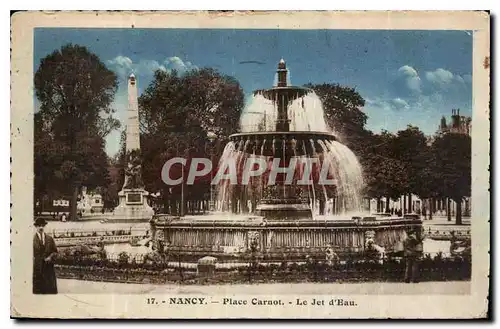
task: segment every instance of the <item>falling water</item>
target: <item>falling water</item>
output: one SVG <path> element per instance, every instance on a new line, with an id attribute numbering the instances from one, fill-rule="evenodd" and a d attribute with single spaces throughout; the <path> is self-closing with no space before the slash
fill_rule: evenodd
<path id="1" fill-rule="evenodd" d="M 290 120 L 290 131 L 310 131 L 327 132 L 331 131 L 327 125 L 324 116 L 324 112 L 320 98 L 313 92 L 311 92 L 306 95 L 298 98 L 292 101 L 288 108 L 288 116 Z M 277 111 L 275 103 L 271 100 L 267 99 L 263 96 L 258 94 L 252 97 L 248 105 L 243 111 L 240 121 L 241 131 L 244 132 L 267 131 L 274 131 L 276 127 Z"/>
<path id="2" fill-rule="evenodd" d="M 226 211 L 230 209 L 228 209 L 229 201 L 228 203 L 231 190 L 230 180 L 221 180 L 218 186 L 217 191 L 217 205 L 216 207 L 218 211 Z M 226 145 L 220 160 L 218 169 L 224 168 L 228 168 L 230 161 L 234 161 L 234 160 L 237 155 L 237 153 L 234 142 L 230 142 Z"/>
<path id="3" fill-rule="evenodd" d="M 313 92 L 294 100 L 288 107 L 288 116 L 291 120 L 290 125 L 290 130 L 295 131 L 311 131 L 326 132 L 330 131 L 327 126 L 324 116 L 324 112 L 320 98 Z"/>
<path id="4" fill-rule="evenodd" d="M 240 118 L 241 132 L 269 131 L 275 130 L 275 128 L 277 117 L 277 111 L 275 103 L 261 95 L 253 96 L 248 105 L 244 110 Z"/>
<path id="5" fill-rule="evenodd" d="M 342 144 L 336 141 L 324 141 L 323 144 L 329 152 L 324 152 L 325 160 L 329 161 L 330 165 L 330 172 L 333 177 L 335 177 L 338 196 L 341 201 L 340 206 L 340 210 L 343 214 L 349 211 L 354 212 L 361 212 L 362 208 L 361 189 L 363 185 L 362 168 L 357 158 L 349 148 Z"/>
<path id="6" fill-rule="evenodd" d="M 354 154 L 348 147 L 337 141 L 324 138 L 320 133 L 316 139 L 312 133 L 305 139 L 296 136 L 289 143 L 275 134 L 256 137 L 249 133 L 248 137 L 228 143 L 219 162 L 219 168 L 226 168 L 230 161 L 234 161 L 239 177 L 243 171 L 245 161 L 252 157 L 263 157 L 269 163 L 277 153 L 285 154 L 286 149 L 291 150 L 291 156 L 299 159 L 316 158 L 324 165 L 328 165 L 328 179 L 332 179 L 335 186 L 335 194 L 330 196 L 327 192 L 328 187 L 313 179 L 314 183 L 303 191 L 310 203 L 314 219 L 318 215 L 320 198 L 333 205 L 330 213 L 340 214 L 357 213 L 362 212 L 362 203 L 361 190 L 363 186 L 362 169 L 358 160 Z M 320 98 L 312 91 L 303 96 L 293 99 L 288 105 L 288 110 L 287 114 L 290 121 L 290 131 L 333 133 L 325 120 L 324 112 Z M 276 103 L 260 94 L 255 94 L 241 114 L 240 123 L 242 133 L 261 132 L 275 132 L 278 114 Z M 255 199 L 261 200 L 267 183 L 265 175 L 251 179 L 252 184 L 241 188 L 230 184 L 229 180 L 224 180 L 219 183 L 217 197 L 219 211 L 237 210 L 239 212 L 248 210 L 249 197 Z M 295 175 L 302 177 L 303 170 L 299 168 Z M 312 177 L 319 177 L 320 172 L 312 172 Z M 273 85 L 277 86 L 277 77 Z M 287 197 L 283 194 L 283 200 Z"/>

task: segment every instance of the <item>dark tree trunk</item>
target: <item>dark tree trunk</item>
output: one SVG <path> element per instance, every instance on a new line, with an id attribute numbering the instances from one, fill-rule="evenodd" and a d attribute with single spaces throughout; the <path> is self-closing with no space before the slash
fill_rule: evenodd
<path id="1" fill-rule="evenodd" d="M 409 213 L 413 213 L 412 197 L 412 195 L 410 192 L 408 195 L 408 211 Z"/>
<path id="2" fill-rule="evenodd" d="M 406 214 L 407 210 L 406 198 L 406 194 L 404 194 L 403 197 L 403 215 Z"/>
<path id="3" fill-rule="evenodd" d="M 320 215 L 324 215 L 325 213 L 325 201 L 322 199 L 319 200 Z"/>
<path id="4" fill-rule="evenodd" d="M 432 220 L 433 218 L 433 213 L 435 209 L 435 203 L 434 205 L 435 201 L 434 198 L 432 198 L 430 199 L 429 220 Z"/>
<path id="5" fill-rule="evenodd" d="M 451 221 L 451 202 L 450 198 L 445 199 L 447 200 L 447 207 L 446 211 L 447 215 L 447 221 Z"/>
<path id="6" fill-rule="evenodd" d="M 456 204 L 456 225 L 462 225 L 462 209 L 461 205 L 462 203 L 462 199 L 460 198 L 455 200 Z"/>
<path id="7" fill-rule="evenodd" d="M 380 213 L 381 211 L 381 198 L 378 197 L 377 200 L 377 213 Z"/>
<path id="8" fill-rule="evenodd" d="M 237 197 L 233 195 L 231 199 L 231 212 L 233 213 L 237 213 L 238 211 L 237 212 L 238 206 L 238 199 Z"/>
<path id="9" fill-rule="evenodd" d="M 188 199 L 187 201 L 184 197 L 184 200 L 181 201 L 181 213 L 180 211 L 181 216 L 183 216 L 187 213 L 188 205 Z"/>
<path id="10" fill-rule="evenodd" d="M 167 214 L 169 210 L 168 207 L 168 199 L 164 198 L 162 200 L 161 212 L 165 214 Z"/>
<path id="11" fill-rule="evenodd" d="M 390 209 L 389 205 L 390 201 L 389 203 L 390 198 L 388 197 L 386 197 L 386 204 L 385 213 L 390 213 Z"/>
<path id="12" fill-rule="evenodd" d="M 170 208 L 171 214 L 173 214 L 178 215 L 177 202 L 177 200 L 173 199 L 171 199 L 170 202 Z"/>
<path id="13" fill-rule="evenodd" d="M 78 191 L 78 187 L 76 186 L 73 187 L 72 196 L 70 202 L 70 212 L 69 219 L 72 221 L 76 221 L 77 219 L 77 205 Z"/>
<path id="14" fill-rule="evenodd" d="M 249 212 L 248 207 L 247 196 L 244 190 L 241 193 L 241 212 L 243 213 L 247 213 Z"/>

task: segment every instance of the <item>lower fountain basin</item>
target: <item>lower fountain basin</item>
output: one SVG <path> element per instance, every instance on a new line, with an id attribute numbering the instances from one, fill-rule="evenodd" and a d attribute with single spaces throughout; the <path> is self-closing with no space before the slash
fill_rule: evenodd
<path id="1" fill-rule="evenodd" d="M 168 247 L 169 252 L 176 254 L 180 259 L 193 260 L 206 256 L 212 256 L 220 259 L 239 260 L 247 259 L 251 253 L 257 252 L 263 259 L 284 260 L 292 256 L 298 258 L 313 256 L 319 259 L 324 259 L 326 249 L 330 246 L 338 254 L 360 254 L 365 251 L 367 239 L 371 238 L 378 245 L 384 248 L 388 252 L 395 251 L 400 248 L 406 236 L 408 230 L 422 227 L 422 220 L 398 218 L 365 221 L 361 220 L 345 220 L 341 221 L 304 219 L 299 221 L 295 220 L 268 220 L 255 216 L 251 219 L 245 220 L 233 220 L 222 217 L 218 220 L 215 216 L 212 220 L 201 220 L 194 217 L 164 220 L 161 215 L 156 215 L 151 222 L 151 230 L 154 241 L 163 241 Z"/>

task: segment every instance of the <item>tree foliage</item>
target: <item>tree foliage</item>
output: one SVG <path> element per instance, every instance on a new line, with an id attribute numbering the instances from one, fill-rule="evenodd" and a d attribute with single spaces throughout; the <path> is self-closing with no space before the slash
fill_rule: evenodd
<path id="1" fill-rule="evenodd" d="M 408 126 L 407 129 L 398 131 L 393 146 L 393 153 L 395 158 L 401 161 L 401 162 L 408 179 L 404 193 L 413 193 L 421 196 L 422 189 L 426 183 L 424 179 L 423 172 L 429 164 L 429 150 L 426 136 L 420 131 L 418 127 Z"/>
<path id="2" fill-rule="evenodd" d="M 364 158 L 362 162 L 364 171 L 365 190 L 366 196 L 374 198 L 388 197 L 393 199 L 397 199 L 403 194 L 408 183 L 408 178 L 405 169 L 405 165 L 400 159 L 395 156 L 395 151 L 394 147 L 396 143 L 397 136 L 386 131 L 379 134 L 371 134 L 367 141 L 368 142 L 365 146 Z"/>
<path id="3" fill-rule="evenodd" d="M 367 119 L 366 114 L 362 111 L 365 101 L 357 91 L 353 88 L 342 86 L 338 84 L 325 83 L 315 85 L 309 83 L 306 87 L 313 89 L 320 99 L 321 99 L 326 122 L 342 139 L 348 146 L 352 146 L 357 141 L 366 134 L 365 126 Z"/>
<path id="4" fill-rule="evenodd" d="M 461 203 L 464 197 L 469 197 L 471 194 L 471 140 L 470 136 L 461 134 L 449 133 L 435 139 L 432 145 L 432 153 L 435 171 L 439 175 L 435 175 L 436 189 L 440 195 L 448 197 L 454 200 L 458 204 L 457 209 L 456 218 L 457 224 L 461 224 Z"/>
<path id="5" fill-rule="evenodd" d="M 185 200 L 199 200 L 205 198 L 210 188 L 209 182 L 192 186 L 166 186 L 161 179 L 161 171 L 164 164 L 168 159 L 177 156 L 213 158 L 215 165 L 230 134 L 234 133 L 239 121 L 240 114 L 244 104 L 244 95 L 240 84 L 232 77 L 224 75 L 213 69 L 205 68 L 190 71 L 181 76 L 175 71 L 170 72 L 160 71 L 155 72 L 154 79 L 139 98 L 141 137 L 143 160 L 143 176 L 147 191 L 160 191 L 164 202 L 180 198 L 180 189 L 184 189 Z M 216 136 L 216 141 L 211 141 L 209 136 Z M 175 208 L 172 212 L 179 211 Z"/>
<path id="6" fill-rule="evenodd" d="M 48 193 L 58 194 L 66 196 L 71 194 L 70 206 L 73 219 L 76 211 L 76 197 L 78 189 L 84 185 L 90 188 L 106 185 L 109 181 L 107 166 L 107 156 L 104 150 L 104 137 L 121 124 L 112 116 L 114 111 L 110 106 L 117 88 L 117 79 L 115 74 L 106 68 L 97 56 L 84 47 L 68 44 L 50 54 L 42 59 L 34 78 L 35 92 L 40 104 L 40 109 L 35 115 L 35 196 L 38 200 Z"/>
<path id="7" fill-rule="evenodd" d="M 471 139 L 468 135 L 449 133 L 437 138 L 432 145 L 432 150 L 436 168 L 440 168 L 438 179 L 442 194 L 450 197 L 455 200 L 459 200 L 466 196 L 470 196 L 471 190 Z"/>

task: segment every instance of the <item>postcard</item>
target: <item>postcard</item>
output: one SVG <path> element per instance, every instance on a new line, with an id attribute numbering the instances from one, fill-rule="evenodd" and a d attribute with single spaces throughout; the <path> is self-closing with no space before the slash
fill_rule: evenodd
<path id="1" fill-rule="evenodd" d="M 488 317 L 490 260 L 490 144 L 490 16 L 486 11 L 395 12 L 272 11 L 240 12 L 195 11 L 177 12 L 67 12 L 19 12 L 12 15 L 11 74 L 11 314 L 12 318 L 113 319 L 389 319 L 467 319 Z"/>

